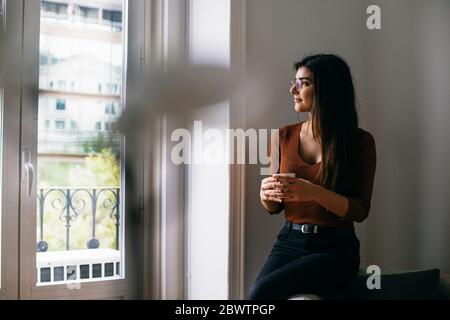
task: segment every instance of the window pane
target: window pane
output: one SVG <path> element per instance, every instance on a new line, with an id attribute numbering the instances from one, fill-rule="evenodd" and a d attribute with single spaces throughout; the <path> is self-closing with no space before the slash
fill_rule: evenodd
<path id="1" fill-rule="evenodd" d="M 49 16 L 54 15 L 67 16 L 67 13 L 68 5 L 64 3 L 59 3 L 47 1 L 42 1 L 41 5 L 41 9 L 42 15 L 47 15 Z"/>
<path id="2" fill-rule="evenodd" d="M 56 109 L 61 111 L 65 110 L 65 101 L 63 100 L 59 100 L 58 98 L 56 105 Z"/>
<path id="3" fill-rule="evenodd" d="M 122 22 L 123 0 L 82 1 L 48 0 L 42 1 L 41 12 L 38 141 L 37 250 L 38 286 L 64 282 L 116 279 L 123 276 L 120 270 L 113 271 L 110 267 L 121 263 L 123 242 L 121 202 L 122 193 L 121 182 L 122 136 L 111 131 L 112 123 L 116 123 L 122 110 L 123 32 Z"/>
<path id="4" fill-rule="evenodd" d="M 65 128 L 65 121 L 63 120 L 59 120 L 55 121 L 55 128 L 58 129 L 64 130 Z"/>

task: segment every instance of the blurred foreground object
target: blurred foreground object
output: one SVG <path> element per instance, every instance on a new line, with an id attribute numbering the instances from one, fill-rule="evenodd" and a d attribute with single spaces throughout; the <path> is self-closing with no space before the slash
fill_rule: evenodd
<path id="1" fill-rule="evenodd" d="M 174 114 L 178 117 L 182 117 L 197 108 L 212 105 L 218 102 L 230 99 L 239 86 L 239 78 L 227 68 L 207 66 L 183 66 L 166 73 L 160 72 L 155 72 L 146 74 L 140 77 L 138 81 L 134 82 L 132 97 L 128 96 L 128 105 L 119 121 L 118 129 L 123 132 L 129 132 L 129 129 L 135 130 L 142 128 L 158 115 L 165 114 Z"/>

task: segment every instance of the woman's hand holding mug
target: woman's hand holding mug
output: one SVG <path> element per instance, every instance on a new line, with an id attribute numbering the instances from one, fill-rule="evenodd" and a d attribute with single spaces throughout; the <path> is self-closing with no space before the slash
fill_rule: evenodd
<path id="1" fill-rule="evenodd" d="M 276 177 L 295 177 L 295 173 L 281 173 L 279 174 L 274 174 L 273 176 L 263 179 L 261 184 L 260 195 L 261 200 L 266 201 L 274 201 L 280 203 L 284 200 L 278 196 L 280 196 L 284 186 L 284 184 L 279 181 Z"/>
<path id="2" fill-rule="evenodd" d="M 317 196 L 318 190 L 318 186 L 308 180 L 285 175 L 274 175 L 278 183 L 274 184 L 276 186 L 276 190 L 271 194 L 272 197 L 276 197 L 277 199 L 281 199 L 286 202 L 311 201 L 315 201 Z"/>

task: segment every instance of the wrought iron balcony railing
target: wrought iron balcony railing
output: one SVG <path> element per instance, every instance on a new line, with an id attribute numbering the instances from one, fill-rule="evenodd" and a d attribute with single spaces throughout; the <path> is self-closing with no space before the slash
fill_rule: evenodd
<path id="1" fill-rule="evenodd" d="M 115 249 L 119 250 L 120 202 L 120 188 L 38 188 L 37 194 L 39 231 L 38 232 L 39 240 L 37 243 L 37 252 L 45 252 L 49 250 L 54 251 L 56 248 L 50 248 L 47 239 L 53 235 L 45 233 L 46 227 L 50 227 L 46 221 L 47 215 L 58 215 L 58 220 L 53 219 L 51 230 L 60 230 L 65 233 L 65 250 L 71 250 L 71 229 L 74 223 L 82 215 L 91 225 L 81 226 L 84 228 L 91 228 L 90 235 L 90 239 L 87 239 L 86 246 L 89 249 L 97 249 L 101 245 L 100 241 L 96 236 L 96 230 L 99 223 L 114 223 L 115 233 Z M 56 220 L 59 225 L 54 226 Z M 99 221 L 100 215 L 103 220 Z"/>

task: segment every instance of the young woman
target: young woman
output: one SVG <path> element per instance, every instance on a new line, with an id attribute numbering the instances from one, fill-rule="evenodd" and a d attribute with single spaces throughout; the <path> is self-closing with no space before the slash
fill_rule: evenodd
<path id="1" fill-rule="evenodd" d="M 295 177 L 272 176 L 262 180 L 260 194 L 262 205 L 271 214 L 277 214 L 284 210 L 286 222 L 279 234 L 270 254 L 249 293 L 249 299 L 285 299 L 298 294 L 314 294 L 326 299 L 336 295 L 350 279 L 358 273 L 360 263 L 359 242 L 354 231 L 354 222 L 361 222 L 368 217 L 376 167 L 376 153 L 374 137 L 369 133 L 358 127 L 354 88 L 349 67 L 341 58 L 330 54 L 320 54 L 307 57 L 295 64 L 296 75 L 290 91 L 294 99 L 296 112 L 307 112 L 309 116 L 307 121 L 279 128 L 279 146 L 272 144 L 271 157 L 272 173 L 295 173 Z"/>

